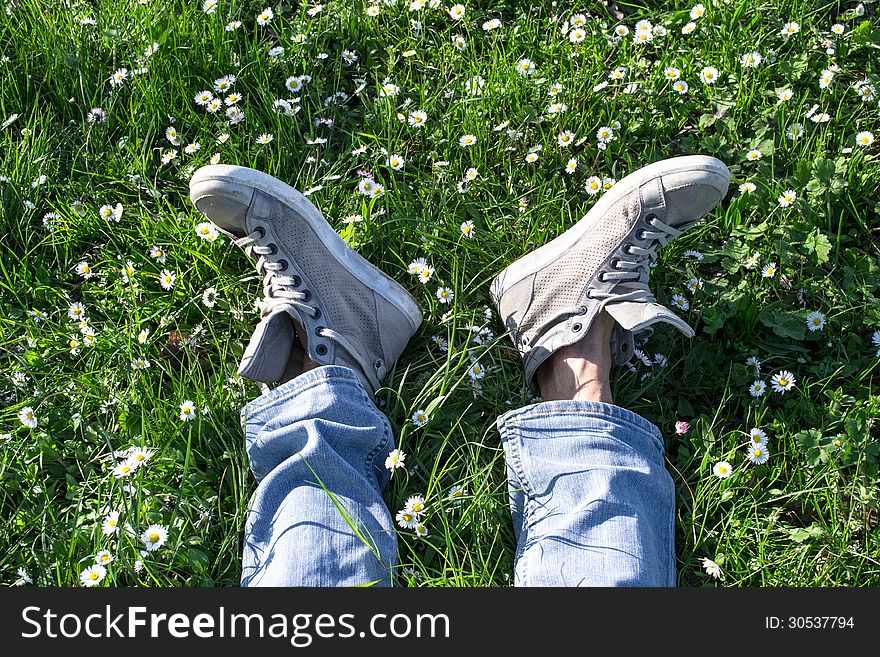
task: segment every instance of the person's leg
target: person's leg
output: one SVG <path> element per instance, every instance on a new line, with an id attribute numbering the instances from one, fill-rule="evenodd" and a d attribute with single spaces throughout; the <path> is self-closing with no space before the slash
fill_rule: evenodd
<path id="1" fill-rule="evenodd" d="M 519 586 L 672 586 L 675 582 L 674 535 L 674 485 L 664 466 L 662 438 L 657 428 L 639 415 L 612 404 L 609 375 L 611 365 L 610 336 L 614 320 L 603 311 L 583 339 L 554 353 L 537 371 L 537 381 L 545 401 L 508 413 L 498 421 L 507 459 L 513 519 L 518 542 L 514 579 Z"/>
<path id="2" fill-rule="evenodd" d="M 515 564 L 515 584 L 529 586 L 673 586 L 676 578 L 674 544 L 674 485 L 664 466 L 664 444 L 658 428 L 639 415 L 613 404 L 609 377 L 612 361 L 612 335 L 616 335 L 616 358 L 632 354 L 632 331 L 646 330 L 659 320 L 673 324 L 689 337 L 694 334 L 685 322 L 657 303 L 647 286 L 650 265 L 656 258 L 657 250 L 711 210 L 727 192 L 729 173 L 722 163 L 712 158 L 694 156 L 663 161 L 640 170 L 618 182 L 579 223 L 558 238 L 509 266 L 492 281 L 492 296 L 523 358 L 528 385 L 539 389 L 545 401 L 505 414 L 497 420 L 507 459 L 512 516 L 518 541 Z"/>
<path id="3" fill-rule="evenodd" d="M 253 401 L 242 412 L 250 464 L 258 483 L 251 505 L 244 535 L 242 586 L 343 586 L 376 583 L 390 586 L 397 557 L 397 543 L 393 520 L 381 496 L 390 475 L 383 462 L 394 445 L 390 424 L 372 401 L 352 370 L 335 366 L 326 366 L 308 371 Z"/>
<path id="4" fill-rule="evenodd" d="M 200 168 L 190 181 L 190 195 L 197 208 L 256 260 L 257 271 L 264 276 L 264 298 L 260 303 L 261 317 L 239 366 L 241 376 L 265 383 L 281 383 L 242 410 L 249 460 L 258 485 L 250 506 L 244 537 L 242 586 L 391 584 L 397 556 L 393 521 L 381 495 L 390 475 L 383 464 L 394 444 L 389 423 L 371 399 L 422 321 L 418 304 L 399 284 L 351 250 L 307 199 L 286 184 L 263 173 L 242 167 L 218 165 Z"/>

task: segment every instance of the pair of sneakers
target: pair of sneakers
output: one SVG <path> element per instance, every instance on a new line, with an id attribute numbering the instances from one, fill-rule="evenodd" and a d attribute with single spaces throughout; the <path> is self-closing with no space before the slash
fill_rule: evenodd
<path id="1" fill-rule="evenodd" d="M 422 322 L 419 304 L 405 289 L 350 248 L 303 195 L 285 183 L 259 171 L 239 166 L 213 165 L 197 169 L 190 182 L 190 197 L 200 212 L 256 260 L 256 269 L 263 277 L 264 298 L 259 303 L 262 317 L 245 351 L 238 371 L 241 376 L 264 383 L 284 382 L 301 373 L 306 356 L 318 365 L 340 365 L 353 369 L 369 393 L 375 393 Z M 655 300 L 648 287 L 649 271 L 659 249 L 708 213 L 726 195 L 731 173 L 720 160 L 700 155 L 666 159 L 637 170 L 614 185 L 579 222 L 551 242 L 523 256 L 498 274 L 491 284 L 491 296 L 524 362 L 526 381 L 534 389 L 537 369 L 554 351 L 581 340 L 603 308 L 616 321 L 611 347 L 617 363 L 627 362 L 633 350 L 633 333 L 650 329 L 656 322 L 667 322 L 692 338 L 691 326 Z"/>

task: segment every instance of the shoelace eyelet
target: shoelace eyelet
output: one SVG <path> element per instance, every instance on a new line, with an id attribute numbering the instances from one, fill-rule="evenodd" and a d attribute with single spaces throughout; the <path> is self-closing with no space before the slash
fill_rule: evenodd
<path id="1" fill-rule="evenodd" d="M 280 267 L 280 271 L 284 271 L 288 269 L 289 265 L 288 261 L 284 260 L 286 259 L 282 259 L 278 261 Z"/>
<path id="2" fill-rule="evenodd" d="M 575 323 L 572 327 L 572 331 L 576 333 L 581 331 L 582 327 L 582 323 Z"/>
<path id="3" fill-rule="evenodd" d="M 326 346 L 327 345 L 320 344 L 316 346 L 316 353 L 321 356 L 323 356 L 327 354 L 328 350 Z"/>
<path id="4" fill-rule="evenodd" d="M 313 317 L 313 319 L 320 319 L 322 315 L 321 311 L 319 308 L 315 308 L 315 313 Z"/>
<path id="5" fill-rule="evenodd" d="M 270 250 L 268 254 L 266 255 L 273 255 L 277 254 L 278 250 L 277 244 L 271 243 L 266 246 L 270 249 Z"/>
<path id="6" fill-rule="evenodd" d="M 298 287 L 302 284 L 302 279 L 297 275 L 293 275 L 292 278 L 293 285 L 294 287 Z"/>
<path id="7" fill-rule="evenodd" d="M 646 216 L 645 219 L 646 222 L 653 225 L 653 221 L 657 220 L 658 218 L 656 214 L 651 213 Z"/>
<path id="8" fill-rule="evenodd" d="M 311 298 L 311 294 L 309 290 L 303 290 L 303 295 L 304 295 L 302 299 L 303 302 L 308 302 Z"/>
<path id="9" fill-rule="evenodd" d="M 261 239 L 265 238 L 267 233 L 265 228 L 261 226 L 256 226 L 254 230 L 260 234 L 260 239 Z"/>

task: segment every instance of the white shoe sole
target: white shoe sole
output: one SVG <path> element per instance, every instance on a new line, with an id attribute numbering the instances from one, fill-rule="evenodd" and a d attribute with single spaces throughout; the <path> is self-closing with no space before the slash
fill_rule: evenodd
<path id="1" fill-rule="evenodd" d="M 660 161 L 642 168 L 626 176 L 609 189 L 580 221 L 554 240 L 519 259 L 500 272 L 493 280 L 490 289 L 490 293 L 496 305 L 506 290 L 528 276 L 535 274 L 561 257 L 601 220 L 607 211 L 616 203 L 651 180 L 667 175 L 687 171 L 707 171 L 723 177 L 729 185 L 730 172 L 721 161 L 709 156 L 694 155 L 678 157 Z"/>
<path id="2" fill-rule="evenodd" d="M 235 165 L 208 165 L 196 170 L 190 181 L 191 194 L 197 195 L 199 184 L 215 181 L 227 182 L 256 189 L 276 199 L 287 206 L 308 224 L 331 254 L 341 266 L 364 285 L 397 308 L 407 319 L 413 332 L 419 327 L 422 321 L 421 309 L 416 301 L 403 287 L 348 246 L 329 224 L 318 209 L 302 194 L 282 181 L 260 171 Z"/>

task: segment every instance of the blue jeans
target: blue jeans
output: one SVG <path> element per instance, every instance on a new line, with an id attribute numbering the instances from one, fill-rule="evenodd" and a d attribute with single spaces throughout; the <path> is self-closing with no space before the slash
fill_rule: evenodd
<path id="1" fill-rule="evenodd" d="M 383 462 L 395 444 L 390 425 L 351 370 L 341 366 L 324 366 L 307 372 L 250 402 L 241 412 L 250 464 L 258 483 L 248 514 L 244 539 L 242 586 L 321 586 L 392 585 L 397 561 L 396 525 L 381 495 L 390 475 Z M 506 413 L 497 422 L 507 459 L 511 509 L 516 536 L 515 581 L 518 586 L 674 586 L 674 485 L 664 466 L 664 446 L 656 426 L 631 411 L 602 402 L 556 401 L 539 403 Z"/>

